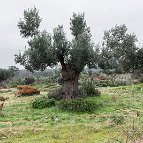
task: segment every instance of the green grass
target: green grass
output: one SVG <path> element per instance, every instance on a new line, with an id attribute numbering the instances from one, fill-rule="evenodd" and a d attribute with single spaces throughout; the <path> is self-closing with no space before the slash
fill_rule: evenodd
<path id="1" fill-rule="evenodd" d="M 45 86 L 44 85 L 41 95 L 37 95 L 28 97 L 15 97 L 13 91 L 16 90 L 12 88 L 10 92 L 4 92 L 0 94 L 5 97 L 9 97 L 9 100 L 6 101 L 4 108 L 0 116 L 0 142 L 3 143 L 67 143 L 103 143 L 107 142 L 112 143 L 119 142 L 119 141 L 124 143 L 127 137 L 125 131 L 131 131 L 133 122 L 137 122 L 141 129 L 136 130 L 136 136 L 130 134 L 130 142 L 134 137 L 137 140 L 141 140 L 142 135 L 142 130 L 141 126 L 143 122 L 143 94 L 142 87 L 143 89 L 143 84 L 138 85 L 124 86 L 120 87 L 106 88 L 100 88 L 101 96 L 97 97 L 89 97 L 88 100 L 92 100 L 97 102 L 102 103 L 102 107 L 98 108 L 92 113 L 79 113 L 63 111 L 60 110 L 56 107 L 47 108 L 43 109 L 32 109 L 31 105 L 31 101 L 41 96 L 44 96 L 48 93 L 44 91 Z M 124 118 L 124 123 L 117 125 L 116 122 L 121 115 L 121 119 Z"/>

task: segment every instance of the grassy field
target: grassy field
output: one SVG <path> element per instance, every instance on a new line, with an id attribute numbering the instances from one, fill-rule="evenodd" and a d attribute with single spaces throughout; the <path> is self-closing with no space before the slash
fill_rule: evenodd
<path id="1" fill-rule="evenodd" d="M 92 113 L 85 113 L 65 112 L 60 110 L 56 107 L 41 109 L 32 109 L 31 105 L 31 101 L 36 98 L 47 94 L 46 89 L 43 88 L 41 95 L 30 96 L 24 97 L 15 97 L 14 92 L 17 89 L 13 89 L 2 91 L 0 91 L 0 95 L 4 96 L 9 98 L 5 103 L 2 113 L 0 113 L 0 142 L 3 143 L 134 143 L 143 143 L 142 136 L 143 138 L 143 86 L 142 84 L 136 85 L 110 88 L 112 87 L 104 88 L 100 88 L 101 93 L 101 97 L 91 97 L 88 99 L 102 103 L 102 107 L 98 108 Z"/>

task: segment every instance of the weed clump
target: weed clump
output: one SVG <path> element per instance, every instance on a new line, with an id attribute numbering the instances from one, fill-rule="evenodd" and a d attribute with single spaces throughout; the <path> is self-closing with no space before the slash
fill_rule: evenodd
<path id="1" fill-rule="evenodd" d="M 111 118 L 113 123 L 117 125 L 122 125 L 124 122 L 125 121 L 124 116 L 120 115 L 113 115 Z"/>
<path id="2" fill-rule="evenodd" d="M 6 97 L 0 96 L 0 101 L 4 101 L 10 98 Z"/>
<path id="3" fill-rule="evenodd" d="M 0 103 L 0 111 L 2 111 L 4 104 L 5 103 Z"/>
<path id="4" fill-rule="evenodd" d="M 0 96 L 0 101 L 5 101 L 5 98 L 2 96 Z"/>
<path id="5" fill-rule="evenodd" d="M 45 97 L 41 97 L 36 99 L 32 102 L 32 108 L 37 109 L 42 109 L 43 108 L 55 106 L 55 100 L 53 99 L 49 99 Z"/>

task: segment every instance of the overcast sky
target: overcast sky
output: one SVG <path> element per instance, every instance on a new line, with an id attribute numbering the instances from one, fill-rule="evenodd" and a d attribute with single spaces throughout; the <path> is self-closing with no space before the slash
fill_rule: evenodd
<path id="1" fill-rule="evenodd" d="M 65 31 L 68 37 L 70 32 L 69 27 L 70 17 L 72 16 L 73 12 L 78 13 L 78 12 L 83 13 L 84 11 L 87 24 L 91 29 L 91 33 L 93 37 L 93 40 L 96 44 L 101 41 L 103 36 L 103 32 L 113 27 L 117 24 L 117 25 L 124 24 L 127 26 L 129 33 L 136 33 L 139 43 L 143 44 L 143 0 L 0 0 L 0 68 L 7 68 L 11 65 L 15 65 L 14 58 L 14 54 L 18 53 L 19 50 L 23 50 L 26 44 L 27 40 L 22 38 L 20 34 L 19 30 L 17 26 L 19 19 L 23 17 L 23 11 L 26 9 L 31 8 L 35 6 L 39 11 L 41 18 L 43 18 L 42 23 L 40 29 L 45 29 L 49 32 L 52 33 L 53 28 L 59 24 L 63 24 Z"/>

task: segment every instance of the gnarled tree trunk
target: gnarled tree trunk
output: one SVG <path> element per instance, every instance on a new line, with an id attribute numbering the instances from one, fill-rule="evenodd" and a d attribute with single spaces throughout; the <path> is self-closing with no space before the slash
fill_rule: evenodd
<path id="1" fill-rule="evenodd" d="M 65 64 L 66 65 L 62 66 L 62 74 L 64 82 L 61 92 L 61 93 L 63 97 L 63 98 L 67 100 L 76 98 L 78 95 L 78 83 L 79 73 L 71 66 L 73 65 Z"/>

